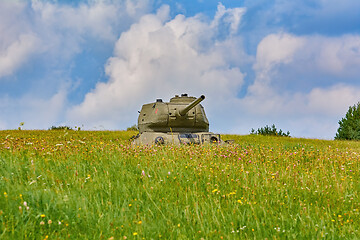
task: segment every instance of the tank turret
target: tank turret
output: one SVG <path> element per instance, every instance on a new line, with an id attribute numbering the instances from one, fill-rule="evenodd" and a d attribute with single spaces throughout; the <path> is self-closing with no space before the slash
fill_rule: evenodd
<path id="1" fill-rule="evenodd" d="M 177 96 L 170 99 L 170 102 L 164 102 L 160 99 L 153 103 L 143 105 L 138 118 L 138 126 L 140 134 L 144 132 L 205 132 L 209 131 L 209 123 L 206 117 L 204 109 L 200 102 L 204 100 L 206 96 L 202 95 L 198 98 L 186 96 L 188 94 L 182 94 L 181 97 Z"/>
<path id="2" fill-rule="evenodd" d="M 140 112 L 139 111 L 138 124 L 139 134 L 134 139 L 134 144 L 166 144 L 170 143 L 177 144 L 192 144 L 215 143 L 221 143 L 220 135 L 209 132 L 209 122 L 207 118 L 203 107 L 200 103 L 206 98 L 203 94 L 199 98 L 191 97 L 186 94 L 182 94 L 181 96 L 176 95 L 167 102 L 163 102 L 161 98 L 152 103 L 144 104 Z"/>
<path id="3" fill-rule="evenodd" d="M 178 114 L 182 116 L 185 116 L 187 112 L 188 112 L 194 107 L 199 104 L 199 103 L 205 99 L 205 97 L 206 96 L 202 95 L 197 99 L 195 100 L 184 108 L 180 110 L 179 108 L 178 113 Z"/>

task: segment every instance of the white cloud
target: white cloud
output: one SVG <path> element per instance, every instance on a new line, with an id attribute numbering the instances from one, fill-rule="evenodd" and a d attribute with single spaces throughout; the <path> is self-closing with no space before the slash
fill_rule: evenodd
<path id="1" fill-rule="evenodd" d="M 30 56 L 35 52 L 34 48 L 35 49 L 39 41 L 34 33 L 28 30 L 29 24 L 21 19 L 17 19 L 23 12 L 26 6 L 26 3 L 18 2 L 2 1 L 0 4 L 0 79 L 5 76 L 11 75 L 15 71 L 24 63 L 28 60 Z"/>
<path id="2" fill-rule="evenodd" d="M 240 102 L 244 109 L 256 118 L 266 117 L 270 120 L 282 122 L 284 126 L 292 126 L 296 131 L 297 136 L 314 136 L 318 134 L 330 139 L 334 136 L 338 121 L 349 107 L 359 101 L 360 91 L 360 86 L 354 86 L 339 82 L 329 86 L 321 84 L 317 85 L 314 79 L 304 80 L 313 86 L 309 92 L 305 92 L 301 89 L 295 90 L 285 88 L 273 87 L 282 73 L 278 70 L 288 68 L 297 69 L 287 83 L 291 85 L 293 81 L 300 81 L 302 75 L 309 76 L 309 72 L 315 76 L 321 76 L 325 73 L 327 77 L 336 74 L 343 76 L 354 74 L 360 74 L 360 65 L 359 36 L 343 36 L 336 38 L 331 38 L 320 36 L 295 36 L 284 33 L 268 35 L 259 43 L 254 68 L 256 75 L 255 81 L 249 88 L 248 94 Z"/>
<path id="3" fill-rule="evenodd" d="M 226 9 L 225 6 L 220 3 L 219 2 L 217 9 L 214 19 L 212 23 L 213 27 L 222 28 L 228 28 L 230 34 L 234 34 L 238 31 L 239 25 L 244 14 L 245 14 L 246 10 L 245 8 L 234 8 Z"/>
<path id="4" fill-rule="evenodd" d="M 330 116 L 339 117 L 344 114 L 344 110 L 347 110 L 347 107 L 356 103 L 360 100 L 360 87 L 347 86 L 343 85 L 335 85 L 330 88 L 326 89 L 322 88 L 315 88 L 307 95 L 307 99 L 309 107 L 312 111 L 313 114 L 320 113 L 324 116 Z"/>
<path id="5" fill-rule="evenodd" d="M 39 41 L 34 35 L 30 34 L 21 34 L 17 40 L 13 42 L 0 52 L 0 78 L 12 74 L 19 67 L 30 58 L 30 55 L 34 53 L 37 45 Z"/>
<path id="6" fill-rule="evenodd" d="M 215 97 L 206 101 L 214 107 L 222 107 L 225 101 L 236 98 L 237 92 L 243 83 L 243 75 L 239 68 L 231 66 L 228 60 L 237 61 L 234 56 L 238 53 L 236 58 L 241 58 L 244 54 L 242 49 L 230 49 L 234 53 L 232 57 L 225 56 L 224 46 L 236 46 L 230 36 L 224 41 L 218 41 L 213 38 L 218 32 L 217 26 L 203 20 L 201 16 L 187 18 L 182 15 L 178 15 L 173 20 L 168 20 L 168 7 L 164 6 L 155 14 L 150 14 L 142 17 L 138 23 L 132 25 L 129 31 L 123 33 L 116 44 L 113 57 L 109 59 L 106 70 L 110 80 L 106 83 L 99 83 L 93 91 L 87 94 L 83 103 L 73 108 L 68 115 L 69 119 L 90 125 L 98 125 L 106 122 L 111 127 L 132 124 L 136 119 L 136 111 L 144 103 L 155 100 L 155 98 L 162 97 L 167 100 L 175 94 L 187 92 L 192 95 L 198 96 L 204 94 Z M 233 21 L 228 20 L 228 24 L 232 27 L 235 22 L 239 22 L 239 18 L 234 18 Z M 107 119 L 111 119 L 112 125 Z"/>
<path id="7" fill-rule="evenodd" d="M 321 69 L 325 72 L 342 75 L 348 76 L 349 75 L 354 75 L 359 76 L 360 72 L 360 35 L 344 35 L 346 36 L 335 38 L 331 38 L 317 37 L 313 40 L 316 41 L 316 46 L 314 43 L 313 50 L 316 48 L 321 49 L 316 57 L 316 62 Z M 310 41 L 313 39 L 309 39 Z"/>
<path id="8" fill-rule="evenodd" d="M 1 112 L 6 116 L 6 122 L 0 125 L 0 129 L 16 128 L 20 122 L 25 122 L 24 129 L 43 129 L 57 124 L 62 117 L 67 102 L 66 97 L 66 91 L 61 90 L 53 96 L 47 99 L 45 98 L 34 98 L 34 96 L 28 95 L 16 99 L 6 96 L 0 99 L 1 104 L 0 105 Z"/>
<path id="9" fill-rule="evenodd" d="M 116 40 L 121 29 L 125 29 L 134 21 L 146 11 L 148 7 L 148 1 L 89 1 L 89 3 L 82 3 L 75 7 L 69 5 L 34 0 L 29 3 L 18 1 L 0 1 L 0 78 L 14 73 L 31 59 L 35 53 L 36 54 L 56 63 L 68 61 L 77 54 L 85 49 L 85 42 L 92 39 L 109 44 L 113 44 Z"/>
<path id="10" fill-rule="evenodd" d="M 86 34 L 91 35 L 97 38 L 107 40 L 115 40 L 117 36 L 117 32 L 113 27 L 119 27 L 119 21 L 128 18 L 135 17 L 142 8 L 146 8 L 147 1 L 126 1 L 125 3 L 118 1 L 91 1 L 88 3 L 84 3 L 75 8 L 70 5 L 63 5 L 40 1 L 32 1 L 32 9 L 39 18 L 37 19 L 44 28 L 52 29 L 53 33 L 59 32 L 63 33 L 64 32 L 72 33 L 78 37 Z"/>
<path id="11" fill-rule="evenodd" d="M 19 91 L 9 92 L 7 96 L 0 96 L 2 103 L 0 107 L 0 112 L 6 113 L 6 128 L 13 128 L 17 126 L 19 121 L 23 121 L 33 128 L 47 128 L 48 124 L 63 118 L 59 112 L 63 111 L 68 89 L 63 85 L 72 85 L 69 81 L 75 57 L 80 53 L 96 48 L 95 44 L 109 45 L 110 49 L 117 39 L 120 32 L 127 28 L 148 10 L 149 1 L 115 1 L 109 0 L 102 1 L 92 0 L 74 5 L 65 4 L 55 1 L 50 2 L 33 0 L 31 2 L 19 1 L 0 1 L 0 80 L 7 79 L 16 79 L 13 84 L 17 84 L 19 89 L 23 89 L 23 85 L 32 87 L 26 91 Z M 20 77 L 24 68 L 31 76 Z M 45 79 L 38 79 L 40 74 Z M 31 86 L 28 82 L 24 81 L 32 81 Z M 4 78 L 11 75 L 11 78 Z M 42 71 L 47 73 L 42 75 Z M 35 77 L 31 77 L 33 73 Z"/>
<path id="12" fill-rule="evenodd" d="M 277 64 L 286 64 L 290 63 L 293 59 L 294 53 L 300 49 L 304 45 L 304 41 L 301 37 L 297 37 L 289 34 L 283 33 L 278 34 L 271 34 L 265 37 L 259 44 L 257 49 L 256 60 L 257 60 L 254 68 L 261 71 L 267 72 Z"/>

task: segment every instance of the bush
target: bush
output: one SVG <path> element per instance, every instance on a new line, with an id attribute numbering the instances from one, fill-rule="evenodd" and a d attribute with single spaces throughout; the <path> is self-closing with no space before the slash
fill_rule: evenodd
<path id="1" fill-rule="evenodd" d="M 136 124 L 132 125 L 132 126 L 127 128 L 126 130 L 129 131 L 138 131 L 138 128 Z"/>
<path id="2" fill-rule="evenodd" d="M 286 133 L 281 130 L 281 129 L 278 131 L 274 124 L 270 127 L 267 124 L 265 127 L 261 128 L 259 128 L 256 132 L 253 128 L 250 133 L 251 134 L 264 135 L 277 136 L 281 136 L 290 137 L 290 133 L 288 130 Z"/>
<path id="3" fill-rule="evenodd" d="M 70 127 L 66 126 L 52 126 L 52 127 L 48 129 L 50 130 L 74 130 Z"/>
<path id="4" fill-rule="evenodd" d="M 335 139 L 338 140 L 360 140 L 360 102 L 358 102 L 358 103 L 352 106 L 350 106 L 344 118 L 343 118 L 338 122 L 340 126 L 339 127 L 336 134 Z"/>

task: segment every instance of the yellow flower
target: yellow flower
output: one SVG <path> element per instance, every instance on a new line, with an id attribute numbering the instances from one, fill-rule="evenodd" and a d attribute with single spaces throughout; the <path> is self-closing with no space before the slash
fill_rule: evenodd
<path id="1" fill-rule="evenodd" d="M 218 189 L 215 189 L 211 192 L 215 192 L 219 190 Z"/>
<path id="2" fill-rule="evenodd" d="M 45 214 L 41 214 L 41 217 L 44 218 L 45 216 Z"/>
<path id="3" fill-rule="evenodd" d="M 134 236 L 138 235 L 138 233 L 136 232 L 134 232 L 133 235 Z"/>

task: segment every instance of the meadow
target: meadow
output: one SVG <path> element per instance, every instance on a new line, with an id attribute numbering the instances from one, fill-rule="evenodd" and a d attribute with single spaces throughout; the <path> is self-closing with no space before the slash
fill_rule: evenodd
<path id="1" fill-rule="evenodd" d="M 236 143 L 226 146 L 209 145 L 205 146 L 132 146 L 128 139 L 136 132 L 126 131 L 37 131 L 14 130 L 0 132 L 0 239 L 322 239 L 360 239 L 360 201 L 359 196 L 360 142 L 315 140 L 278 137 L 224 135 L 223 139 L 234 139 Z"/>

